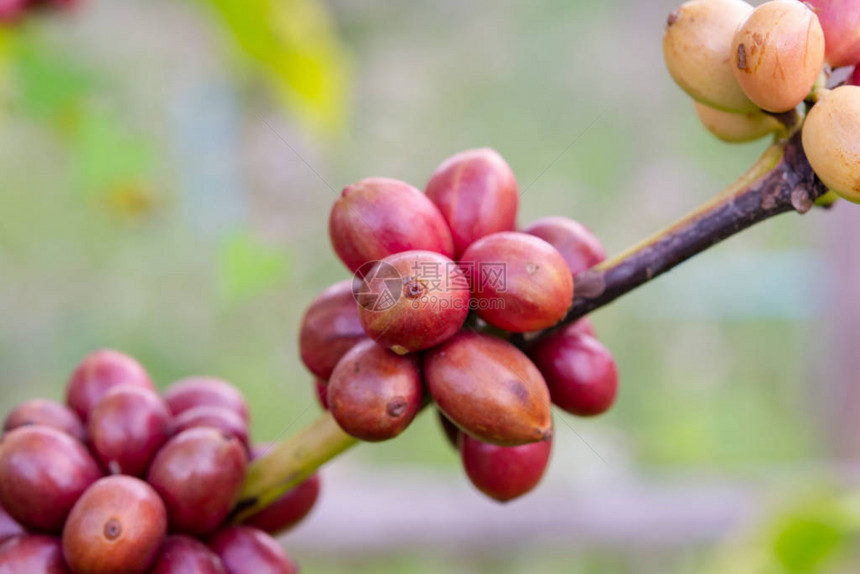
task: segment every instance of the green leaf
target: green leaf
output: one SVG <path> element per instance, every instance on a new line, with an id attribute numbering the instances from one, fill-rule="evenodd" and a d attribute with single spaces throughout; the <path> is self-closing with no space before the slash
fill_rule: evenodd
<path id="1" fill-rule="evenodd" d="M 229 303 L 233 304 L 248 300 L 265 292 L 281 284 L 289 276 L 289 264 L 285 252 L 266 245 L 246 230 L 231 235 L 222 243 L 219 254 L 219 280 L 221 296 Z"/>
<path id="2" fill-rule="evenodd" d="M 270 79 L 282 100 L 309 128 L 323 132 L 331 132 L 343 125 L 349 82 L 347 56 L 335 33 L 332 18 L 322 3 L 315 0 L 207 0 L 216 8 L 240 48 Z"/>

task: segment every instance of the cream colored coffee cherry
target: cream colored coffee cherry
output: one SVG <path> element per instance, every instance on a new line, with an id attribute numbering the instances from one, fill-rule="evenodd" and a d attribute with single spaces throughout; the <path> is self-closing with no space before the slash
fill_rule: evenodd
<path id="1" fill-rule="evenodd" d="M 781 113 L 793 109 L 804 100 L 821 72 L 824 61 L 825 45 L 823 31 L 816 15 L 804 4 L 796 0 L 774 0 L 758 7 L 735 33 L 732 52 L 734 76 L 748 97 L 761 108 L 771 112 Z"/>
<path id="2" fill-rule="evenodd" d="M 809 113 L 803 127 L 802 137 L 804 149 L 811 166 L 820 179 L 832 190 L 844 198 L 856 203 L 860 203 L 860 86 L 841 86 L 823 95 Z"/>
<path id="3" fill-rule="evenodd" d="M 694 102 L 696 112 L 703 125 L 718 138 L 729 143 L 738 143 L 754 141 L 773 133 L 781 128 L 780 122 L 773 117 L 760 111 L 744 113 L 734 113 L 726 112 L 712 108 L 698 102 Z"/>
<path id="4" fill-rule="evenodd" d="M 663 42 L 664 57 L 671 76 L 694 100 L 724 111 L 743 112 L 755 111 L 756 107 L 744 93 L 734 78 L 731 61 L 732 43 L 735 31 L 753 11 L 752 6 L 741 0 L 690 0 L 669 16 Z"/>

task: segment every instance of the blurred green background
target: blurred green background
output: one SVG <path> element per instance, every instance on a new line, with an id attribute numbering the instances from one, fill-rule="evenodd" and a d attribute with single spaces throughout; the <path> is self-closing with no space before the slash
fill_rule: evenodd
<path id="1" fill-rule="evenodd" d="M 16 30 L 0 30 L 0 406 L 4 412 L 31 395 L 60 398 L 66 377 L 87 351 L 115 347 L 139 358 L 162 387 L 190 373 L 222 376 L 243 389 L 253 406 L 253 437 L 271 441 L 296 431 L 319 414 L 309 377 L 298 360 L 296 335 L 303 308 L 327 285 L 348 275 L 327 244 L 327 215 L 340 187 L 367 176 L 390 176 L 423 186 L 437 163 L 461 149 L 486 145 L 498 149 L 516 171 L 522 191 L 520 223 L 553 213 L 577 218 L 599 235 L 610 253 L 619 252 L 704 201 L 738 176 L 768 144 L 725 146 L 701 128 L 685 95 L 673 84 L 662 64 L 663 23 L 676 1 L 448 0 L 403 3 L 341 0 L 89 0 L 74 14 L 35 18 Z M 851 489 L 860 442 L 860 367 L 856 349 L 860 328 L 857 210 L 840 202 L 832 211 L 782 217 L 732 240 L 594 315 L 599 335 L 617 356 L 622 379 L 619 403 L 607 416 L 587 421 L 557 414 L 554 462 L 537 492 L 504 508 L 481 500 L 469 485 L 431 415 L 425 414 L 396 442 L 360 446 L 326 469 L 323 499 L 310 520 L 283 541 L 307 572 L 430 572 L 719 573 L 855 572 L 859 505 Z"/>

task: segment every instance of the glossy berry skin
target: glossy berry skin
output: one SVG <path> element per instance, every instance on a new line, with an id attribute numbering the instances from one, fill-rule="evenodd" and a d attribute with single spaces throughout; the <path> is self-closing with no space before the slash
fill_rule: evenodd
<path id="1" fill-rule="evenodd" d="M 31 425 L 39 425 L 52 427 L 62 431 L 80 441 L 85 441 L 85 432 L 83 424 L 74 412 L 66 406 L 51 400 L 37 398 L 26 401 L 13 409 L 6 418 L 3 428 L 5 432 L 19 427 Z"/>
<path id="2" fill-rule="evenodd" d="M 30 426 L 16 429 L 7 433 L 0 443 L 0 500 L 9 515 L 28 530 L 49 533 L 58 533 L 74 503 L 91 484 L 101 477 L 102 473 L 94 459 L 82 444 L 59 430 L 42 426 Z"/>
<path id="3" fill-rule="evenodd" d="M 245 525 L 254 527 L 273 535 L 282 533 L 292 528 L 307 517 L 315 505 L 319 496 L 321 483 L 319 474 L 314 474 L 298 485 L 290 489 L 282 495 L 273 503 L 244 521 Z M 264 455 L 273 446 L 270 444 L 259 444 L 252 449 L 252 460 Z"/>
<path id="4" fill-rule="evenodd" d="M 539 219 L 524 229 L 523 232 L 542 239 L 554 247 L 562 256 L 574 276 L 604 261 L 606 257 L 605 251 L 601 243 L 593 233 L 580 223 L 569 218 L 558 216 L 551 216 Z"/>
<path id="5" fill-rule="evenodd" d="M 734 78 L 731 63 L 732 42 L 735 31 L 753 11 L 752 5 L 740 0 L 690 0 L 669 16 L 663 42 L 664 59 L 671 75 L 678 85 L 696 101 L 720 110 L 745 113 L 755 111 L 756 107 L 744 93 Z"/>
<path id="6" fill-rule="evenodd" d="M 220 557 L 228 574 L 298 574 L 298 569 L 280 545 L 270 536 L 261 530 L 246 526 L 232 526 L 221 529 L 208 541 L 211 549 Z"/>
<path id="7" fill-rule="evenodd" d="M 317 377 L 314 381 L 315 394 L 322 409 L 327 411 L 329 410 L 328 397 L 327 399 L 328 388 L 327 381 L 323 380 Z"/>
<path id="8" fill-rule="evenodd" d="M 438 207 L 451 230 L 454 243 L 454 259 L 459 258 L 469 245 L 482 237 L 497 232 L 514 230 L 519 200 L 517 181 L 512 170 L 498 152 L 489 148 L 466 150 L 448 158 L 435 170 L 426 187 L 427 197 Z"/>
<path id="9" fill-rule="evenodd" d="M 0 504 L 0 544 L 12 537 L 18 536 L 26 533 L 23 527 L 19 524 L 8 514 L 4 508 Z"/>
<path id="10" fill-rule="evenodd" d="M 146 483 L 139 479 L 127 476 L 112 476 L 100 479 L 85 492 L 74 506 L 63 529 L 62 543 L 65 558 L 72 570 L 89 574 L 141 574 L 146 572 L 166 536 L 167 518 L 165 506 L 154 490 Z"/>
<path id="11" fill-rule="evenodd" d="M 559 322 L 565 315 L 572 301 L 574 291 L 573 278 L 565 260 L 553 246 L 539 238 L 525 233 L 513 232 L 504 232 L 487 236 L 473 243 L 465 252 L 460 262 L 468 278 L 473 298 L 477 301 L 477 314 L 488 323 L 498 328 L 513 332 L 528 332 L 548 328 Z"/>
<path id="12" fill-rule="evenodd" d="M 73 574 L 64 561 L 60 540 L 54 537 L 39 535 L 25 535 L 10 539 L 0 545 L 0 573 L 5 574 Z"/>
<path id="13" fill-rule="evenodd" d="M 182 535 L 172 535 L 167 537 L 161 546 L 147 574 L 226 574 L 226 571 L 219 557 L 202 542 L 193 538 Z"/>
<path id="14" fill-rule="evenodd" d="M 247 449 L 249 444 L 248 428 L 246 422 L 234 411 L 223 407 L 211 406 L 199 406 L 184 411 L 173 420 L 173 432 L 179 433 L 190 428 L 201 427 L 214 428 L 226 435 L 236 437 Z"/>
<path id="15" fill-rule="evenodd" d="M 756 8 L 750 16 L 735 33 L 732 51 L 732 68 L 735 78 L 746 94 L 754 103 L 764 110 L 777 113 L 786 112 L 795 108 L 805 99 L 819 75 L 823 66 L 825 49 L 824 34 L 816 16 L 805 4 L 796 0 L 772 0 Z"/>
<path id="16" fill-rule="evenodd" d="M 704 127 L 719 139 L 728 143 L 740 143 L 754 141 L 780 130 L 782 126 L 778 120 L 772 116 L 759 111 L 743 113 L 734 113 L 721 111 L 696 102 L 694 102 L 696 114 Z"/>
<path id="17" fill-rule="evenodd" d="M 171 532 L 202 536 L 213 532 L 227 516 L 243 482 L 247 463 L 245 450 L 237 439 L 210 428 L 199 427 L 186 430 L 171 438 L 157 454 L 149 469 L 147 480 L 162 498 L 167 508 Z"/>
<path id="18" fill-rule="evenodd" d="M 618 375 L 616 363 L 610 352 L 595 338 L 567 328 L 540 341 L 529 351 L 529 355 L 545 378 L 553 403 L 569 413 L 581 416 L 591 416 L 601 414 L 609 409 L 615 401 L 618 385 Z"/>
<path id="19" fill-rule="evenodd" d="M 432 347 L 453 336 L 461 327 L 468 316 L 470 305 L 469 285 L 466 277 L 457 265 L 445 256 L 427 251 L 409 251 L 388 256 L 377 264 L 358 284 L 356 294 L 359 318 L 368 336 L 380 345 L 402 354 Z"/>
<path id="20" fill-rule="evenodd" d="M 345 355 L 336 368 L 329 382 L 327 395 L 330 412 L 344 431 L 361 440 L 373 442 L 391 439 L 398 435 L 411 423 L 421 406 L 423 395 L 420 371 L 415 357 L 398 355 L 370 341 L 365 341 L 357 345 Z"/>
<path id="21" fill-rule="evenodd" d="M 485 443 L 463 434 L 460 445 L 462 464 L 471 482 L 487 496 L 500 502 L 507 502 L 528 493 L 538 484 L 544 473 L 549 461 L 551 450 L 551 440 L 543 441 L 519 446 L 507 447 Z"/>
<path id="22" fill-rule="evenodd" d="M 343 263 L 353 272 L 370 262 L 378 261 L 392 254 L 413 250 L 425 250 L 440 253 L 451 258 L 453 254 L 453 246 L 450 229 L 439 211 L 427 197 L 414 187 L 401 181 L 385 178 L 367 178 L 345 188 L 332 208 L 329 223 L 329 234 L 334 250 Z"/>
<path id="23" fill-rule="evenodd" d="M 66 402 L 85 423 L 90 411 L 104 396 L 111 388 L 124 384 L 132 385 L 155 391 L 155 388 L 149 376 L 142 366 L 133 358 L 117 351 L 102 349 L 89 354 L 84 359 L 78 366 L 71 376 L 67 386 Z"/>
<path id="24" fill-rule="evenodd" d="M 357 343 L 367 337 L 359 317 L 351 280 L 344 280 L 326 289 L 309 306 L 302 319 L 299 338 L 300 353 L 303 363 L 315 375 L 325 380 L 329 378 L 340 358 Z"/>
<path id="25" fill-rule="evenodd" d="M 825 58 L 828 64 L 833 68 L 853 65 L 860 62 L 860 3 L 853 0 L 805 0 L 806 4 L 810 6 L 818 18 L 824 33 L 826 48 Z"/>
<path id="26" fill-rule="evenodd" d="M 802 137 L 804 150 L 813 169 L 826 186 L 844 198 L 855 203 L 860 203 L 860 132 L 860 86 L 846 85 L 837 88 L 823 95 L 808 114 L 803 127 Z"/>
<path id="27" fill-rule="evenodd" d="M 104 468 L 112 474 L 125 474 L 135 476 L 143 476 L 156 452 L 167 440 L 171 431 L 171 417 L 166 405 L 159 395 L 146 389 L 128 385 L 121 385 L 110 390 L 105 396 L 91 411 L 87 426 L 92 451 Z"/>
<path id="28" fill-rule="evenodd" d="M 247 422 L 249 418 L 249 411 L 247 403 L 241 392 L 228 382 L 213 377 L 195 376 L 182 379 L 173 383 L 166 388 L 163 394 L 164 399 L 173 415 L 179 415 L 185 411 L 195 407 L 204 406 L 215 406 L 227 408 L 237 413 Z"/>
<path id="29" fill-rule="evenodd" d="M 437 406 L 451 422 L 464 432 L 486 442 L 508 446 L 514 446 L 546 439 L 551 435 L 551 404 L 548 390 L 540 373 L 525 354 L 508 342 L 491 336 L 465 331 L 424 355 L 423 369 L 426 385 Z"/>

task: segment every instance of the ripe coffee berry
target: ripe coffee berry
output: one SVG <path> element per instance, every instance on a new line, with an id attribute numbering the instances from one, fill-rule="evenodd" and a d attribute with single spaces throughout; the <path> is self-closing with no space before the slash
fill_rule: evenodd
<path id="1" fill-rule="evenodd" d="M 610 352 L 593 337 L 579 332 L 574 328 L 568 328 L 540 340 L 528 353 L 543 375 L 550 392 L 552 402 L 567 412 L 581 416 L 590 416 L 600 414 L 609 409 L 616 398 L 618 383 L 618 374 L 615 362 Z"/>
<path id="2" fill-rule="evenodd" d="M 306 518 L 315 505 L 319 496 L 321 483 L 319 474 L 314 474 L 298 485 L 290 489 L 282 495 L 274 502 L 261 511 L 244 520 L 244 524 L 257 528 L 273 535 L 287 531 Z M 261 444 L 255 446 L 252 450 L 252 459 L 256 459 L 268 452 L 272 445 Z"/>
<path id="3" fill-rule="evenodd" d="M 226 574 L 226 571 L 219 557 L 203 543 L 193 538 L 182 535 L 170 535 L 163 543 L 147 574 Z"/>
<path id="4" fill-rule="evenodd" d="M 817 176 L 832 190 L 849 201 L 860 203 L 860 122 L 860 86 L 845 85 L 823 94 L 809 113 L 804 123 L 802 135 L 804 150 L 811 165 Z"/>
<path id="5" fill-rule="evenodd" d="M 546 385 L 539 371 L 521 351 L 508 342 L 491 336 L 464 331 L 445 343 L 427 352 L 423 364 L 424 377 L 429 391 L 438 407 L 452 423 L 464 432 L 484 441 L 502 445 L 513 446 L 546 439 L 551 435 L 551 403 Z"/>
<path id="6" fill-rule="evenodd" d="M 574 289 L 572 275 L 565 260 L 555 248 L 544 240 L 525 233 L 513 232 L 505 232 L 489 235 L 473 243 L 463 255 L 460 262 L 468 278 L 473 297 L 477 302 L 477 314 L 489 324 L 508 331 L 517 332 L 535 331 L 553 326 L 563 318 L 572 301 Z"/>
<path id="7" fill-rule="evenodd" d="M 326 289 L 311 304 L 305 313 L 301 323 L 299 342 L 301 358 L 307 368 L 315 375 L 325 380 L 329 378 L 337 363 L 343 355 L 357 343 L 367 337 L 359 317 L 353 290 L 353 281 L 344 280 Z"/>
<path id="8" fill-rule="evenodd" d="M 258 529 L 246 526 L 233 526 L 221 529 L 209 541 L 209 545 L 221 559 L 228 574 L 298 574 L 298 569 L 280 545 L 270 536 Z"/>
<path id="9" fill-rule="evenodd" d="M 454 245 L 454 257 L 458 259 L 469 245 L 483 236 L 498 232 L 514 230 L 519 198 L 516 179 L 511 169 L 502 157 L 495 150 L 488 148 L 466 150 L 449 158 L 436 169 L 426 187 L 426 195 L 439 209 L 451 229 Z"/>
<path id="10" fill-rule="evenodd" d="M 354 272 L 367 263 L 379 260 L 396 253 L 413 250 L 425 250 L 440 253 L 448 257 L 453 255 L 451 232 L 440 212 L 426 196 L 412 186 L 397 180 L 385 178 L 368 178 L 345 188 L 334 205 L 329 219 L 329 234 L 334 250 L 346 266 Z"/>
<path id="11" fill-rule="evenodd" d="M 759 111 L 744 113 L 732 113 L 719 110 L 694 102 L 696 114 L 703 125 L 714 135 L 721 140 L 730 143 L 740 143 L 754 141 L 773 133 L 783 126 L 772 116 Z"/>
<path id="12" fill-rule="evenodd" d="M 828 64 L 834 68 L 853 65 L 860 62 L 860 3 L 853 0 L 805 0 L 806 4 L 810 6 L 817 16 L 824 33 L 826 49 L 825 58 Z"/>
<path id="13" fill-rule="evenodd" d="M 167 516 L 164 504 L 154 490 L 146 483 L 136 478 L 125 476 L 113 476 L 100 479 L 85 492 L 74 506 L 63 529 L 62 543 L 64 555 L 69 566 L 76 572 L 91 574 L 140 574 L 145 573 L 165 538 L 167 527 Z"/>
<path id="14" fill-rule="evenodd" d="M 484 494 L 500 502 L 506 502 L 519 497 L 529 492 L 538 484 L 544 473 L 549 461 L 551 450 L 551 440 L 542 441 L 518 446 L 507 447 L 484 443 L 470 436 L 462 435 L 460 447 L 463 467 L 472 483 Z"/>
<path id="15" fill-rule="evenodd" d="M 77 415 L 66 406 L 50 400 L 42 399 L 31 399 L 15 407 L 8 415 L 3 426 L 5 432 L 19 427 L 31 425 L 39 425 L 53 427 L 66 433 L 78 440 L 83 441 L 85 437 L 84 427 Z"/>
<path id="16" fill-rule="evenodd" d="M 168 386 L 163 393 L 164 399 L 173 414 L 178 415 L 192 408 L 202 406 L 214 406 L 223 407 L 234 411 L 247 422 L 249 418 L 248 406 L 242 393 L 232 385 L 222 380 L 210 377 L 197 376 L 185 378 L 175 382 Z"/>
<path id="17" fill-rule="evenodd" d="M 54 537 L 39 535 L 23 535 L 8 540 L 0 545 L 0 573 L 5 574 L 73 574 L 64 561 L 60 540 Z"/>
<path id="18" fill-rule="evenodd" d="M 327 381 L 323 380 L 319 378 L 315 378 L 314 382 L 314 386 L 315 394 L 323 410 L 329 410 L 329 407 L 327 395 L 328 391 L 328 386 Z"/>
<path id="19" fill-rule="evenodd" d="M 735 78 L 749 98 L 757 105 L 767 111 L 779 113 L 792 110 L 804 100 L 821 72 L 824 61 L 825 44 L 823 31 L 815 15 L 806 4 L 795 0 L 772 0 L 756 8 L 750 16 L 735 33 L 732 50 L 732 68 Z"/>
<path id="20" fill-rule="evenodd" d="M 143 476 L 156 452 L 168 439 L 170 432 L 170 414 L 164 401 L 155 393 L 144 388 L 128 385 L 120 385 L 112 389 L 92 409 L 88 422 L 88 432 L 92 450 L 105 469 L 114 474 L 126 474 L 134 476 Z"/>
<path id="21" fill-rule="evenodd" d="M 354 437 L 367 441 L 379 441 L 391 439 L 401 433 L 412 421 L 420 408 L 423 396 L 421 380 L 416 357 L 410 356 L 400 356 L 368 340 L 357 345 L 345 355 L 336 368 L 328 384 L 327 397 L 330 411 L 343 430 Z"/>
<path id="22" fill-rule="evenodd" d="M 735 31 L 753 11 L 752 6 L 741 0 L 690 0 L 669 16 L 663 42 L 664 59 L 673 78 L 694 100 L 721 110 L 744 113 L 753 111 L 757 108 L 744 93 L 734 78 L 731 63 L 732 42 Z"/>
<path id="23" fill-rule="evenodd" d="M 228 515 L 244 479 L 247 461 L 244 448 L 237 439 L 210 428 L 198 427 L 186 430 L 171 438 L 157 454 L 148 471 L 147 480 L 162 498 L 167 509 L 171 531 L 199 536 L 207 535 L 216 529 Z"/>
<path id="24" fill-rule="evenodd" d="M 246 422 L 234 411 L 223 407 L 213 406 L 198 406 L 185 411 L 176 417 L 173 423 L 173 429 L 176 434 L 190 428 L 201 427 L 213 428 L 228 436 L 236 437 L 247 449 L 249 445 L 248 431 Z"/>
<path id="25" fill-rule="evenodd" d="M 94 352 L 86 356 L 73 373 L 68 383 L 67 390 L 67 403 L 85 423 L 90 411 L 104 396 L 111 388 L 123 384 L 138 386 L 155 392 L 155 388 L 149 376 L 142 366 L 136 360 L 129 356 L 112 350 L 103 349 Z"/>
<path id="26" fill-rule="evenodd" d="M 356 279 L 356 296 L 360 320 L 368 336 L 376 342 L 401 354 L 431 348 L 456 334 L 468 316 L 470 299 L 469 284 L 464 274 L 454 262 L 443 255 L 427 251 L 407 251 L 387 257 L 374 266 L 363 279 Z"/>
<path id="27" fill-rule="evenodd" d="M 51 533 L 59 533 L 72 507 L 83 492 L 103 474 L 83 444 L 54 428 L 39 426 L 29 426 L 16 429 L 5 434 L 0 445 L 0 501 L 5 509 L 14 519 L 28 530 Z"/>
<path id="28" fill-rule="evenodd" d="M 551 216 L 539 219 L 524 229 L 523 232 L 542 239 L 554 247 L 564 259 L 573 275 L 576 275 L 595 266 L 605 260 L 605 251 L 602 245 L 595 235 L 584 226 L 576 221 L 569 218 L 558 216 Z"/>

